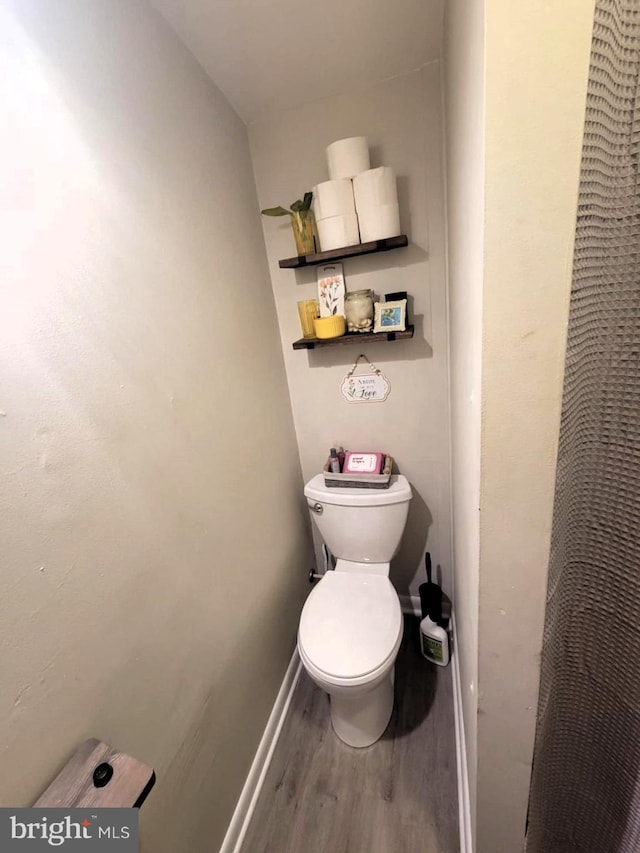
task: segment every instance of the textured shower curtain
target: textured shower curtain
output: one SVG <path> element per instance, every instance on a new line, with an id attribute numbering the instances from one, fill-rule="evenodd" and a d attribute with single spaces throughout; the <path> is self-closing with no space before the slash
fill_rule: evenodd
<path id="1" fill-rule="evenodd" d="M 640 150 L 640 0 L 597 0 L 587 101 L 565 377 L 536 740 L 529 808 L 526 853 L 640 853 L 640 187 L 638 179 Z"/>

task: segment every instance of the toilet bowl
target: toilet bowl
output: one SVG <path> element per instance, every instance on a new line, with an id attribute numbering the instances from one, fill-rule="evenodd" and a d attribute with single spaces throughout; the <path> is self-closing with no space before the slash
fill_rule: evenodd
<path id="1" fill-rule="evenodd" d="M 328 571 L 312 591 L 303 607 L 298 632 L 298 648 L 301 660 L 312 680 L 329 694 L 333 729 L 340 739 L 352 747 L 368 747 L 382 736 L 393 711 L 394 664 L 401 643 L 403 626 L 401 607 L 395 590 L 389 579 L 390 560 L 398 549 L 406 519 L 412 490 L 405 477 L 395 474 L 388 490 L 327 488 L 321 475 L 312 479 L 304 489 L 312 516 L 330 550 L 337 558 L 335 570 Z"/>
<path id="2" fill-rule="evenodd" d="M 334 730 L 341 740 L 354 747 L 368 746 L 378 740 L 388 724 L 393 708 L 393 675 L 395 661 L 402 637 L 402 613 L 396 593 L 387 576 L 344 572 L 337 569 L 326 573 L 308 598 L 302 613 L 298 634 L 298 649 L 303 665 L 314 682 L 329 694 L 331 702 L 331 717 Z"/>

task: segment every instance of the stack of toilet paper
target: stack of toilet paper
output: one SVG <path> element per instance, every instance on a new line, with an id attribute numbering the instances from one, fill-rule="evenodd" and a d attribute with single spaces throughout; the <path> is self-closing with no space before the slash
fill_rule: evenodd
<path id="1" fill-rule="evenodd" d="M 391 167 L 384 166 L 374 169 L 370 169 L 354 177 L 353 182 L 355 202 L 359 223 L 360 236 L 363 243 L 395 236 L 401 234 L 395 171 Z"/>
<path id="2" fill-rule="evenodd" d="M 319 184 L 313 189 L 314 197 L 313 205 L 321 251 L 325 251 L 358 244 L 360 241 L 352 181 L 347 178 L 330 180 Z"/>
<path id="3" fill-rule="evenodd" d="M 321 251 L 326 251 L 400 235 L 400 224 L 395 172 L 389 167 L 370 168 L 369 148 L 365 137 L 354 137 L 337 141 L 327 146 L 326 153 L 330 179 L 314 187 L 314 210 Z"/>

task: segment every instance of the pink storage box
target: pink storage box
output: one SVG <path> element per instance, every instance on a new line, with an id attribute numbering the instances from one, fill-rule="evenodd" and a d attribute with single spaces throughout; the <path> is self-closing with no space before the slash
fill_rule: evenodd
<path id="1" fill-rule="evenodd" d="M 346 451 L 345 458 L 342 470 L 343 475 L 344 474 L 376 475 L 381 473 L 384 465 L 384 454 L 379 452 L 360 452 Z"/>

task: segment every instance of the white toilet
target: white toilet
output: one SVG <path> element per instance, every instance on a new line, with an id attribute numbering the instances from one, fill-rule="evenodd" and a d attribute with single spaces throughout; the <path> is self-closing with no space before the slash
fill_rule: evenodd
<path id="1" fill-rule="evenodd" d="M 403 475 L 393 475 L 388 489 L 332 488 L 325 486 L 323 475 L 318 474 L 308 482 L 304 491 L 311 514 L 328 548 L 337 559 L 335 571 L 328 571 L 309 595 L 302 611 L 298 634 L 298 649 L 303 665 L 316 684 L 330 694 L 332 726 L 341 740 L 352 747 L 365 747 L 379 739 L 387 726 L 393 709 L 394 664 L 401 643 L 403 626 L 401 607 L 396 592 L 389 579 L 390 562 L 399 547 L 412 495 L 410 484 Z"/>

